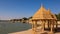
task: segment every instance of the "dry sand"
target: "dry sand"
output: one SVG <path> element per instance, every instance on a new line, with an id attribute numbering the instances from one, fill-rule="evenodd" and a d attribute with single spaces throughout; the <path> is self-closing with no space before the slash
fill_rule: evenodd
<path id="1" fill-rule="evenodd" d="M 9 33 L 7 34 L 33 34 L 32 31 L 32 29 L 29 29 L 29 30 L 17 32 Z M 54 34 L 60 34 L 60 32 L 56 33 Z"/>
<path id="2" fill-rule="evenodd" d="M 29 29 L 29 30 L 17 32 L 9 33 L 7 34 L 33 34 L 32 31 L 32 29 Z M 60 32 L 56 33 L 54 34 L 60 34 Z"/>
<path id="3" fill-rule="evenodd" d="M 19 32 L 9 33 L 10 34 L 32 34 L 32 29 L 30 29 L 28 30 Z"/>

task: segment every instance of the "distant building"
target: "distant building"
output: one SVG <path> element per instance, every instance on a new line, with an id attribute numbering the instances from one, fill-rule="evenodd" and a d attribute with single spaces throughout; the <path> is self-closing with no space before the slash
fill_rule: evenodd
<path id="1" fill-rule="evenodd" d="M 19 19 L 11 19 L 10 22 L 17 22 L 28 23 L 28 19 L 24 17 L 25 18 Z"/>
<path id="2" fill-rule="evenodd" d="M 10 22 L 22 22 L 22 19 L 11 19 Z"/>

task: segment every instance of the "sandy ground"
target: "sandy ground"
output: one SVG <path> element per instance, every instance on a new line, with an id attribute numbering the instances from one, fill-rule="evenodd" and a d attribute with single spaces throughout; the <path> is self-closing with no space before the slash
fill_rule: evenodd
<path id="1" fill-rule="evenodd" d="M 32 29 L 30 29 L 28 30 L 19 32 L 9 33 L 7 34 L 32 34 Z"/>

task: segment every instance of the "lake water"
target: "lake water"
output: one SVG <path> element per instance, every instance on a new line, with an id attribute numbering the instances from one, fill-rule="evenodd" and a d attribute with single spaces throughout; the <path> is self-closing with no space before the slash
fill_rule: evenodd
<path id="1" fill-rule="evenodd" d="M 15 22 L 17 23 L 5 22 L 0 22 L 0 34 L 6 34 L 14 32 L 23 31 L 30 29 L 31 29 L 31 24 L 25 23 Z"/>

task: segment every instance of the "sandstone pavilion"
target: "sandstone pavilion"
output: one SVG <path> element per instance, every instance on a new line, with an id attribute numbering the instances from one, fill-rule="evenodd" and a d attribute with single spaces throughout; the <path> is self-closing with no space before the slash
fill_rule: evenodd
<path id="1" fill-rule="evenodd" d="M 43 33 L 54 34 L 54 30 L 55 32 L 54 28 L 57 28 L 57 19 L 55 15 L 56 14 L 51 13 L 50 9 L 46 10 L 42 4 L 40 8 L 32 17 L 32 28 L 33 34 L 39 34 Z M 39 23 L 40 23 L 40 24 L 39 25 Z M 41 27 L 41 28 L 40 29 L 40 27 Z M 46 29 L 47 29 L 47 30 L 46 31 Z"/>

